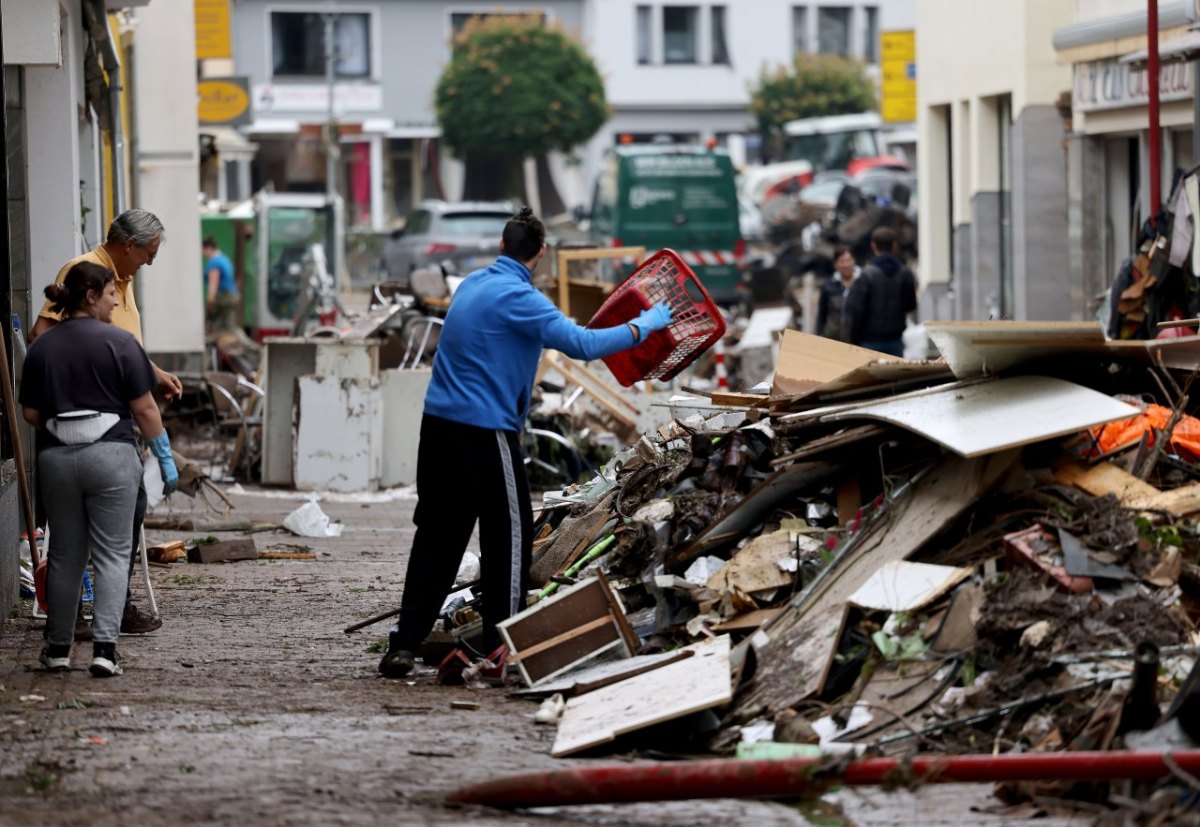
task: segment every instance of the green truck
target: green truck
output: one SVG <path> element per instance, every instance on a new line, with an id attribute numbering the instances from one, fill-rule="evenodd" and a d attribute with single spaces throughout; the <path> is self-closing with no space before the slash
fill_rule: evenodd
<path id="1" fill-rule="evenodd" d="M 590 216 L 589 234 L 596 243 L 606 246 L 644 246 L 648 255 L 666 247 L 674 250 L 690 265 L 715 300 L 723 305 L 738 301 L 739 263 L 746 249 L 740 232 L 734 168 L 726 151 L 693 146 L 628 145 L 614 148 L 604 158 L 595 188 Z M 632 269 L 631 263 L 622 271 L 627 275 Z"/>

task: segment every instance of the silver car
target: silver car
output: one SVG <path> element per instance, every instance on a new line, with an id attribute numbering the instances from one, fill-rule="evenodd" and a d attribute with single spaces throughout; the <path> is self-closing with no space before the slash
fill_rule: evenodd
<path id="1" fill-rule="evenodd" d="M 500 254 L 499 241 L 505 224 L 518 210 L 511 202 L 467 202 L 449 203 L 438 200 L 425 200 L 409 216 L 405 227 L 392 233 L 385 246 L 384 257 L 389 280 L 407 284 L 413 270 L 447 263 L 448 268 L 463 275 L 490 264 Z"/>

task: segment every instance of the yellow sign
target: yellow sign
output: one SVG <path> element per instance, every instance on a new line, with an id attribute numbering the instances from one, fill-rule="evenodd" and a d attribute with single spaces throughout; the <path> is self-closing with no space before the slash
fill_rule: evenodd
<path id="1" fill-rule="evenodd" d="M 196 60 L 201 60 L 213 58 L 232 58 L 230 0 L 194 0 Z"/>
<path id="2" fill-rule="evenodd" d="M 251 119 L 248 79 L 244 77 L 237 78 L 207 79 L 199 82 L 197 86 L 198 100 L 198 120 L 201 125 L 234 125 L 248 123 Z"/>
<path id="3" fill-rule="evenodd" d="M 915 31 L 883 31 L 880 36 L 881 72 L 881 117 L 886 122 L 911 122 L 917 119 L 917 89 Z"/>

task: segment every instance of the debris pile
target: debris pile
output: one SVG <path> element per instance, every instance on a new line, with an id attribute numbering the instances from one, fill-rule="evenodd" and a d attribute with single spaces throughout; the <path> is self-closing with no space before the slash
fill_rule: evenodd
<path id="1" fill-rule="evenodd" d="M 641 732 L 659 753 L 703 750 L 746 758 L 1054 753 L 1125 749 L 1189 749 L 1200 693 L 1193 671 L 1200 613 L 1200 458 L 1192 386 L 1200 356 L 1200 338 L 1108 342 L 1098 325 L 1063 323 L 930 323 L 942 360 L 909 362 L 792 331 L 786 332 L 769 394 L 715 394 L 686 404 L 714 410 L 674 421 L 622 451 L 591 480 L 545 496 L 532 572 L 540 599 L 504 629 L 531 698 L 553 698 L 539 716 L 559 723 L 554 755 L 574 755 L 630 733 L 629 749 Z M 1008 802 L 1106 801 L 1108 787 L 1046 778 L 1038 783 L 1006 783 L 997 791 Z M 1142 804 L 1147 823 L 1164 812 Z M 459 600 L 455 617 L 471 619 Z"/>

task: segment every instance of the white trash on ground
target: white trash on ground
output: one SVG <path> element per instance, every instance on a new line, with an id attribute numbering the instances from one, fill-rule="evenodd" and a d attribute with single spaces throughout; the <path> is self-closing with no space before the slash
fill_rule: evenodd
<path id="1" fill-rule="evenodd" d="M 287 529 L 298 536 L 315 538 L 326 537 L 338 537 L 342 535 L 344 524 L 331 522 L 329 517 L 323 512 L 314 497 L 296 509 L 285 517 L 282 524 Z"/>

